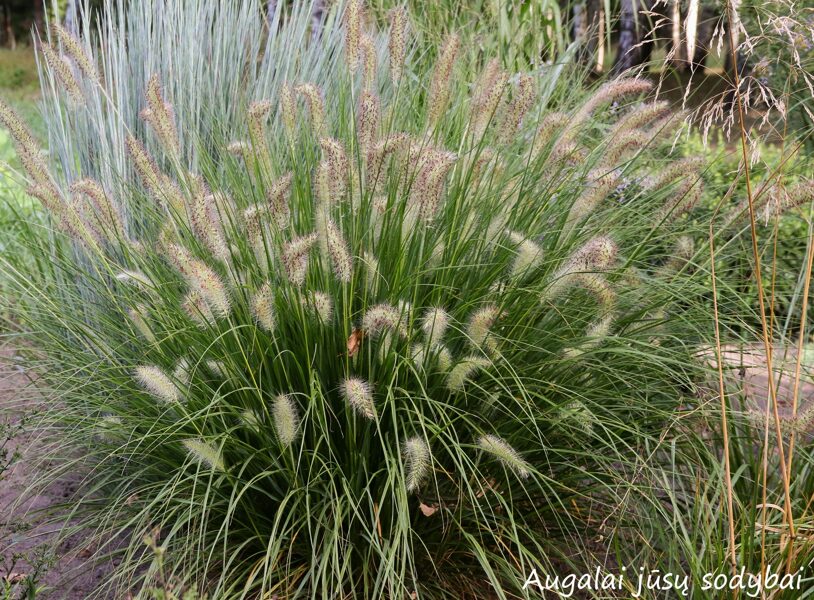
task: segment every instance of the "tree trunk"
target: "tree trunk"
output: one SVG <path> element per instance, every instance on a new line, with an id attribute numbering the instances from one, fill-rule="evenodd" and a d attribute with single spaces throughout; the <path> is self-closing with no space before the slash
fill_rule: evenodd
<path id="1" fill-rule="evenodd" d="M 3 15 L 4 25 L 3 29 L 5 34 L 4 44 L 12 50 L 16 50 L 16 38 L 11 18 L 11 12 L 7 0 L 3 2 Z"/>
<path id="2" fill-rule="evenodd" d="M 614 73 L 620 73 L 640 64 L 640 49 L 636 47 L 639 42 L 639 31 L 637 20 L 636 0 L 620 0 L 620 7 L 618 48 L 613 70 Z"/>

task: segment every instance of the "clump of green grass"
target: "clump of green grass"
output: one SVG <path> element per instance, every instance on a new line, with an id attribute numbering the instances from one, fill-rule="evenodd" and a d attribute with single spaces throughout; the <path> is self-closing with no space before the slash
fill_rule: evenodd
<path id="1" fill-rule="evenodd" d="M 48 108 L 61 170 L 53 170 L 18 118 L 3 105 L 0 115 L 27 169 L 30 191 L 47 208 L 54 235 L 32 246 L 37 268 L 24 272 L 3 264 L 21 299 L 18 316 L 29 330 L 42 382 L 60 394 L 49 419 L 78 459 L 61 459 L 56 469 L 81 469 L 87 486 L 78 510 L 102 540 L 131 539 L 111 586 L 120 591 L 169 580 L 209 597 L 472 597 L 529 595 L 522 586 L 531 569 L 579 568 L 588 555 L 581 531 L 600 516 L 610 517 L 630 486 L 626 472 L 640 469 L 638 452 L 660 435 L 702 368 L 693 356 L 710 331 L 704 301 L 706 274 L 703 254 L 683 250 L 700 178 L 690 167 L 655 174 L 648 159 L 649 148 L 661 145 L 673 123 L 663 109 L 631 102 L 649 91 L 649 83 L 633 79 L 614 80 L 555 114 L 546 107 L 554 90 L 568 85 L 560 69 L 512 76 L 490 61 L 477 74 L 460 61 L 459 38 L 447 37 L 430 72 L 400 61 L 411 54 L 390 43 L 395 62 L 381 69 L 387 40 L 363 28 L 358 1 L 344 12 L 344 36 L 323 28 L 321 44 L 343 43 L 343 62 L 330 65 L 324 87 L 291 69 L 268 98 L 237 92 L 258 55 L 228 55 L 229 63 L 211 67 L 204 81 L 185 82 L 186 74 L 160 65 L 136 85 L 144 95 L 121 94 L 112 55 L 99 72 L 90 46 L 58 30 L 43 77 L 56 101 Z M 212 80 L 235 92 L 235 99 L 210 106 L 214 119 L 200 124 L 201 104 Z M 246 14 L 224 7 L 218 31 L 237 34 Z M 159 566 L 141 542 L 147 532 L 162 547 Z M 138 33 L 150 16 L 134 8 L 126 27 Z M 235 44 L 215 41 L 210 57 Z M 138 56 L 140 39 L 132 38 L 127 48 Z"/>

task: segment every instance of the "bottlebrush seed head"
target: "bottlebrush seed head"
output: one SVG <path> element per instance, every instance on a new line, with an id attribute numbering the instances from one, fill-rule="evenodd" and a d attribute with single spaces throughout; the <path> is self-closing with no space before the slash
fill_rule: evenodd
<path id="1" fill-rule="evenodd" d="M 431 348 L 440 344 L 447 329 L 450 323 L 451 319 L 448 313 L 442 308 L 435 307 L 427 309 L 421 321 L 421 328 L 426 336 Z"/>
<path id="2" fill-rule="evenodd" d="M 510 239 L 516 246 L 517 255 L 512 265 L 511 272 L 511 277 L 519 277 L 524 275 L 539 266 L 542 260 L 542 250 L 539 245 L 521 234 L 512 231 L 509 235 Z"/>
<path id="3" fill-rule="evenodd" d="M 444 186 L 445 178 L 457 159 L 455 153 L 428 148 L 425 156 L 418 158 L 423 165 L 414 182 L 411 194 L 413 203 L 418 207 L 418 216 L 426 223 L 431 222 L 437 214 L 441 201 Z"/>
<path id="4" fill-rule="evenodd" d="M 447 376 L 447 386 L 450 391 L 457 392 L 462 390 L 467 382 L 474 376 L 477 371 L 487 368 L 491 365 L 491 361 L 484 357 L 478 356 L 472 356 L 465 358 L 453 367 L 449 372 Z"/>
<path id="5" fill-rule="evenodd" d="M 625 96 L 629 96 L 644 93 L 652 89 L 653 85 L 650 81 L 633 78 L 619 78 L 610 81 L 599 87 L 577 111 L 568 123 L 568 127 L 564 131 L 560 141 L 570 140 L 576 136 L 583 124 L 597 108 Z"/>
<path id="6" fill-rule="evenodd" d="M 172 106 L 165 101 L 162 94 L 161 86 L 158 76 L 154 74 L 148 81 L 146 93 L 147 109 L 142 112 L 142 118 L 151 125 L 156 136 L 160 140 L 165 151 L 171 154 L 177 154 L 180 147 Z"/>
<path id="7" fill-rule="evenodd" d="M 70 188 L 71 193 L 85 195 L 90 201 L 94 212 L 100 223 L 109 233 L 124 234 L 124 228 L 120 212 L 111 200 L 99 183 L 91 179 L 83 179 L 73 183 Z"/>
<path id="8" fill-rule="evenodd" d="M 83 104 L 85 99 L 80 85 L 74 74 L 72 66 L 67 58 L 58 54 L 50 44 L 45 43 L 41 45 L 41 51 L 47 65 L 62 86 L 64 90 L 73 104 L 78 105 Z"/>
<path id="9" fill-rule="evenodd" d="M 437 355 L 438 367 L 440 371 L 445 373 L 449 372 L 452 366 L 452 357 L 451 353 L 448 348 L 440 344 L 436 347 L 437 351 Z"/>
<path id="10" fill-rule="evenodd" d="M 503 94 L 507 81 L 507 74 L 500 69 L 498 60 L 493 58 L 487 65 L 477 85 L 471 108 L 471 119 L 475 140 L 481 139 L 494 116 Z"/>
<path id="11" fill-rule="evenodd" d="M 325 233 L 327 246 L 334 272 L 338 280 L 343 283 L 349 283 L 352 276 L 352 260 L 345 240 L 337 226 L 333 220 L 328 220 L 326 224 Z"/>
<path id="12" fill-rule="evenodd" d="M 269 332 L 273 332 L 276 327 L 276 312 L 274 303 L 275 301 L 274 293 L 270 283 L 266 282 L 255 294 L 252 300 L 251 304 L 253 316 L 260 327 Z"/>
<path id="13" fill-rule="evenodd" d="M 284 229 L 288 227 L 290 219 L 289 199 L 293 177 L 293 173 L 287 173 L 272 184 L 267 195 L 270 211 L 275 223 L 279 229 Z"/>
<path id="14" fill-rule="evenodd" d="M 397 331 L 404 336 L 406 333 L 403 329 L 401 318 L 401 311 L 397 308 L 388 304 L 378 304 L 368 309 L 364 315 L 362 321 L 362 329 L 369 337 L 375 337 L 389 331 Z"/>
<path id="15" fill-rule="evenodd" d="M 390 66 L 391 78 L 394 85 L 398 84 L 402 76 L 406 55 L 407 28 L 408 20 L 406 8 L 400 7 L 392 11 L 390 17 L 390 33 L 389 44 Z"/>
<path id="16" fill-rule="evenodd" d="M 367 286 L 370 291 L 375 291 L 380 276 L 379 273 L 379 261 L 373 254 L 365 250 L 362 255 L 362 261 L 365 267 L 366 280 Z"/>
<path id="17" fill-rule="evenodd" d="M 414 436 L 407 439 L 404 443 L 402 452 L 406 471 L 405 478 L 405 485 L 408 492 L 414 492 L 418 490 L 428 477 L 431 469 L 431 459 L 430 450 L 425 440 L 417 436 Z"/>
<path id="18" fill-rule="evenodd" d="M 178 383 L 185 386 L 190 384 L 193 368 L 190 362 L 186 357 L 182 357 L 178 362 L 173 372 L 173 376 Z"/>
<path id="19" fill-rule="evenodd" d="M 135 373 L 135 377 L 138 383 L 147 391 L 152 395 L 163 402 L 171 403 L 179 401 L 179 391 L 169 376 L 166 375 L 162 369 L 152 365 L 144 365 L 136 368 Z"/>
<path id="20" fill-rule="evenodd" d="M 279 102 L 279 108 L 286 135 L 290 143 L 293 143 L 296 135 L 296 128 L 297 112 L 294 89 L 287 81 L 281 88 Z"/>
<path id="21" fill-rule="evenodd" d="M 333 315 L 333 304 L 331 299 L 326 293 L 315 291 L 310 293 L 303 299 L 306 306 L 322 323 L 329 323 Z"/>
<path id="22" fill-rule="evenodd" d="M 520 478 L 525 479 L 529 477 L 530 473 L 530 466 L 519 454 L 515 449 L 499 436 L 491 434 L 487 434 L 479 437 L 477 441 L 479 447 L 486 453 L 496 458 L 505 466 L 514 472 Z"/>
<path id="23" fill-rule="evenodd" d="M 135 307 L 128 310 L 128 315 L 136 328 L 149 343 L 154 343 L 156 339 L 154 334 L 151 328 L 147 322 L 144 315 L 147 313 L 146 307 L 142 305 L 138 305 Z"/>
<path id="24" fill-rule="evenodd" d="M 134 283 L 145 290 L 151 290 L 155 288 L 155 284 L 148 276 L 141 272 L 133 270 L 123 270 L 116 275 L 117 280 L 123 283 Z"/>
<path id="25" fill-rule="evenodd" d="M 19 116 L 4 102 L 0 101 L 0 122 L 9 132 L 18 152 L 23 152 L 31 154 L 38 154 L 42 151 L 28 128 Z"/>
<path id="26" fill-rule="evenodd" d="M 504 143 L 510 142 L 520 126 L 525 116 L 534 104 L 536 97 L 536 93 L 533 76 L 525 75 L 521 75 L 516 84 L 513 97 L 507 106 L 503 115 L 500 126 L 499 139 Z"/>
<path id="27" fill-rule="evenodd" d="M 362 13 L 363 9 L 361 0 L 350 0 L 346 8 L 344 18 L 345 48 L 345 55 L 348 68 L 351 72 L 355 71 L 359 63 L 360 43 L 360 39 L 362 35 Z"/>
<path id="28" fill-rule="evenodd" d="M 192 460 L 202 466 L 220 472 L 225 472 L 225 466 L 219 449 L 210 444 L 198 438 L 182 440 L 182 443 Z"/>
<path id="29" fill-rule="evenodd" d="M 256 158 L 265 169 L 269 168 L 272 163 L 266 135 L 266 122 L 273 106 L 270 101 L 263 100 L 250 103 L 248 110 L 248 127 L 252 146 Z"/>
<path id="30" fill-rule="evenodd" d="M 364 156 L 367 153 L 377 138 L 381 113 L 379 97 L 375 93 L 368 91 L 364 91 L 360 97 L 358 114 L 357 137 L 360 150 Z"/>
<path id="31" fill-rule="evenodd" d="M 302 236 L 299 236 L 284 244 L 283 248 L 282 257 L 283 266 L 290 282 L 296 287 L 300 287 L 304 284 L 307 272 L 310 251 L 317 241 L 317 235 L 314 233 Z"/>
<path id="32" fill-rule="evenodd" d="M 200 327 L 205 328 L 215 323 L 215 316 L 209 305 L 205 301 L 199 292 L 193 290 L 188 293 L 182 302 L 181 307 L 184 312 Z"/>
<path id="33" fill-rule="evenodd" d="M 494 339 L 490 339 L 491 329 L 497 319 L 500 315 L 500 311 L 496 305 L 489 305 L 477 310 L 470 318 L 467 327 L 467 336 L 475 348 L 481 348 L 486 347 L 493 351 L 495 347 L 495 343 Z"/>
<path id="34" fill-rule="evenodd" d="M 372 91 L 376 89 L 377 57 L 375 45 L 372 38 L 364 34 L 360 39 L 359 46 L 362 68 L 364 89 L 367 91 Z"/>
<path id="35" fill-rule="evenodd" d="M 324 103 L 321 90 L 316 86 L 312 84 L 301 84 L 295 87 L 296 92 L 305 98 L 310 115 L 312 132 L 317 139 L 321 139 L 327 137 L 327 132 L 325 122 L 325 114 Z"/>
<path id="36" fill-rule="evenodd" d="M 280 394 L 275 397 L 272 408 L 272 415 L 275 429 L 278 439 L 283 447 L 288 447 L 298 438 L 300 420 L 296 405 L 291 395 L 285 394 Z"/>
<path id="37" fill-rule="evenodd" d="M 435 128 L 446 109 L 449 97 L 451 76 L 460 45 L 460 38 L 455 34 L 449 34 L 443 43 L 439 52 L 439 57 L 436 63 L 430 86 L 428 105 L 428 122 L 430 130 Z"/>
<path id="38" fill-rule="evenodd" d="M 93 61 L 86 53 L 79 40 L 71 34 L 63 27 L 56 23 L 52 23 L 52 31 L 61 44 L 66 55 L 70 57 L 85 77 L 95 82 L 99 82 L 100 78 L 96 66 Z"/>
<path id="39" fill-rule="evenodd" d="M 370 385 L 365 381 L 359 378 L 348 378 L 343 380 L 340 386 L 340 391 L 343 398 L 352 409 L 361 416 L 373 420 L 376 418 L 376 410 Z"/>
<path id="40" fill-rule="evenodd" d="M 641 103 L 631 110 L 618 121 L 611 131 L 610 136 L 612 138 L 630 130 L 639 129 L 646 127 L 654 121 L 663 117 L 670 112 L 670 107 L 668 102 L 660 102 Z"/>

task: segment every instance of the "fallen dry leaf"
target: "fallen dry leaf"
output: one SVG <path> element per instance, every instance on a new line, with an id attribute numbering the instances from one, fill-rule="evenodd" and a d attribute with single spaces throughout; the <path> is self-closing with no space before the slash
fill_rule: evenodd
<path id="1" fill-rule="evenodd" d="M 355 356 L 358 352 L 361 346 L 361 343 L 364 336 L 364 332 L 360 329 L 355 329 L 350 336 L 347 341 L 347 346 L 348 356 L 351 357 Z"/>
<path id="2" fill-rule="evenodd" d="M 12 572 L 7 575 L 2 577 L 6 583 L 11 584 L 16 584 L 21 582 L 25 579 L 26 575 L 21 573 Z"/>
<path id="3" fill-rule="evenodd" d="M 420 509 L 424 516 L 429 517 L 433 515 L 439 509 L 435 506 L 429 506 L 423 503 L 420 504 Z"/>

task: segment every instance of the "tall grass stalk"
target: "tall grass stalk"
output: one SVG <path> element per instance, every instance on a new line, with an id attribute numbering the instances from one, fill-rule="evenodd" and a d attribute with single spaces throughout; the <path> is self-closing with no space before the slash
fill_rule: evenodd
<path id="1" fill-rule="evenodd" d="M 46 421 L 62 439 L 52 475 L 78 469 L 86 482 L 75 512 L 100 541 L 99 555 L 117 550 L 113 540 L 125 539 L 121 565 L 104 590 L 121 595 L 168 579 L 214 598 L 291 597 L 427 598 L 532 597 L 522 584 L 533 567 L 549 573 L 593 567 L 584 529 L 602 521 L 617 540 L 646 510 L 658 515 L 642 532 L 665 548 L 661 497 L 648 489 L 664 475 L 665 453 L 684 456 L 685 448 L 673 438 L 685 404 L 706 371 L 698 353 L 712 339 L 706 287 L 711 265 L 704 248 L 675 255 L 686 236 L 703 234 L 689 216 L 697 200 L 698 173 L 691 171 L 659 176 L 668 147 L 659 121 L 636 101 L 650 89 L 646 82 L 621 78 L 579 98 L 572 92 L 583 75 L 558 66 L 513 76 L 448 39 L 438 65 L 426 67 L 408 48 L 403 69 L 389 69 L 387 37 L 365 29 L 352 13 L 330 12 L 315 40 L 308 10 L 257 22 L 261 7 L 253 2 L 140 3 L 121 0 L 81 45 L 99 77 L 77 77 L 81 99 L 42 64 L 50 154 L 48 161 L 19 133 L 18 145 L 31 156 L 28 178 L 48 209 L 53 235 L 28 237 L 36 268 L 18 268 L 13 256 L 1 262 L 19 300 L 16 316 L 30 333 L 32 364 L 57 400 Z M 710 458 L 688 443 L 693 467 Z M 689 501 L 691 492 L 669 489 L 677 505 Z M 14 115 L 3 120 L 12 132 L 21 131 Z M 367 40 L 376 40 L 376 69 L 371 58 Z M 619 148 L 620 127 L 632 133 Z"/>

